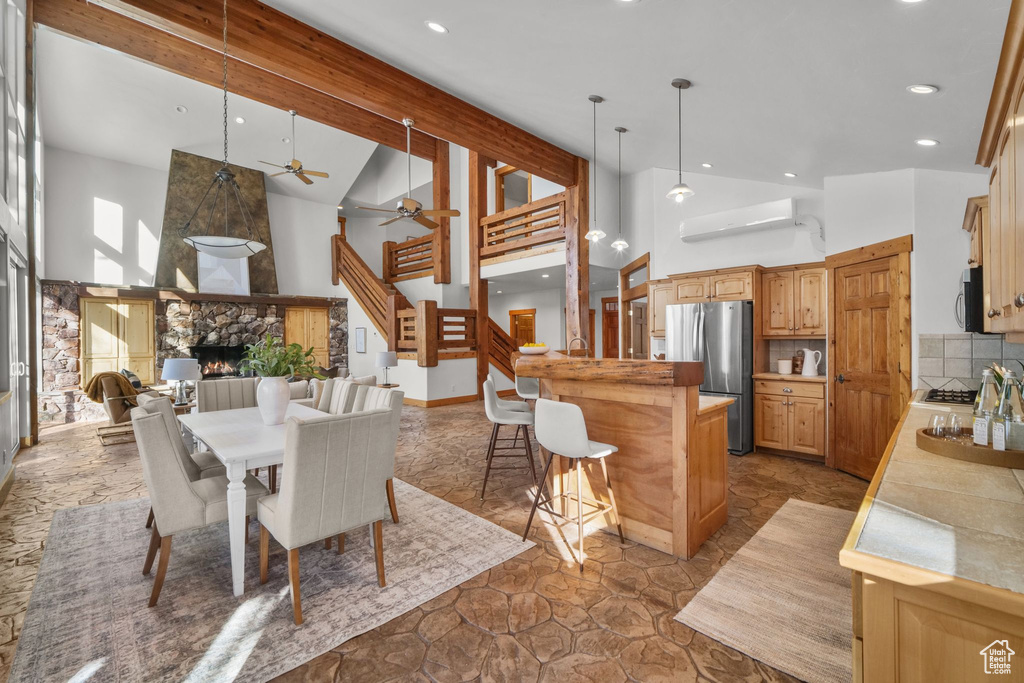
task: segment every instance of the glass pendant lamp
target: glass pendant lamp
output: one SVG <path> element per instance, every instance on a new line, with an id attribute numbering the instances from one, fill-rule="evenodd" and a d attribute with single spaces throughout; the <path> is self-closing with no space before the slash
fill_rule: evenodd
<path id="1" fill-rule="evenodd" d="M 686 197 L 693 195 L 694 191 L 682 181 L 682 165 L 681 161 L 682 147 L 681 104 L 681 96 L 682 90 L 690 88 L 691 82 L 686 79 L 678 78 L 672 81 L 671 85 L 677 89 L 678 97 L 678 180 L 677 184 L 672 187 L 667 194 L 668 198 L 673 199 L 678 203 L 684 201 Z"/>
<path id="2" fill-rule="evenodd" d="M 585 238 L 595 243 L 606 237 L 606 233 L 597 226 L 597 177 L 598 173 L 597 162 L 596 133 L 596 108 L 598 104 L 604 101 L 602 96 L 592 95 L 588 98 L 593 104 L 593 183 L 592 187 L 593 203 L 593 208 L 591 216 L 591 220 L 593 227 L 585 234 Z"/>
<path id="3" fill-rule="evenodd" d="M 622 134 L 628 131 L 626 128 L 619 126 L 614 129 L 618 134 L 618 236 L 616 240 L 611 243 L 611 247 L 621 252 L 630 246 L 623 238 L 621 229 L 622 225 L 621 215 L 622 211 L 622 183 L 621 160 Z"/>

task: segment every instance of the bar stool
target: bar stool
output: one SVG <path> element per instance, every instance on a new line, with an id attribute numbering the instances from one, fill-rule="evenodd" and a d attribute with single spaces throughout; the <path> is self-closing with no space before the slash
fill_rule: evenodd
<path id="1" fill-rule="evenodd" d="M 577 518 L 579 537 L 578 559 L 580 571 L 583 571 L 584 554 L 583 543 L 585 518 L 583 511 L 584 503 L 596 508 L 590 515 L 594 517 L 610 509 L 616 525 L 620 539 L 624 543 L 621 521 L 615 505 L 614 497 L 605 459 L 609 455 L 618 451 L 617 446 L 589 440 L 584 417 L 580 406 L 538 398 L 535 415 L 535 433 L 542 450 L 548 450 L 549 456 L 539 483 L 536 498 L 531 510 L 523 537 L 526 541 L 535 514 L 542 501 L 548 473 L 555 455 L 557 454 L 575 461 L 576 481 Z M 583 459 L 596 459 L 600 464 L 608 491 L 609 503 L 586 498 L 582 494 L 582 463 Z M 554 499 L 572 499 L 573 495 L 567 491 L 543 501 L 551 514 L 566 519 L 562 514 L 556 513 L 551 505 Z"/>
<path id="2" fill-rule="evenodd" d="M 493 426 L 488 448 L 485 475 L 480 497 L 483 501 L 490 471 L 504 469 L 520 469 L 516 467 L 492 467 L 493 458 L 505 458 L 523 456 L 527 458 L 534 483 L 537 477 L 528 427 L 534 424 L 534 415 L 532 411 L 510 410 L 500 406 L 496 390 L 492 379 L 488 378 L 483 385 L 485 412 Z M 499 438 L 499 431 L 501 426 L 516 426 L 515 438 Z M 515 448 L 520 431 L 524 431 L 524 451 L 520 453 L 511 453 Z M 508 447 L 498 446 L 497 441 L 513 441 L 513 445 Z M 497 450 L 507 451 L 503 453 L 496 453 Z"/>
<path id="3" fill-rule="evenodd" d="M 540 398 L 540 380 L 536 378 L 531 378 L 521 377 L 516 374 L 515 379 L 515 385 L 517 394 L 525 400 L 536 400 Z"/>
<path id="4" fill-rule="evenodd" d="M 532 412 L 532 410 L 528 403 L 524 401 L 514 401 L 503 399 L 499 396 L 497 398 L 497 405 L 504 409 L 520 412 Z M 485 378 L 489 381 L 494 385 L 493 375 L 488 374 Z"/>

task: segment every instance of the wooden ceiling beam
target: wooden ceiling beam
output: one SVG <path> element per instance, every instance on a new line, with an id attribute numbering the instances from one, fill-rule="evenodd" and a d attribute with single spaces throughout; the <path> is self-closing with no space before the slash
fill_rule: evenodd
<path id="1" fill-rule="evenodd" d="M 126 16 L 80 0 L 34 0 L 34 22 L 67 35 L 115 50 L 208 85 L 221 88 L 222 56 L 219 52 L 138 22 Z M 232 93 L 286 111 L 294 108 L 303 117 L 401 151 L 406 150 L 406 130 L 403 124 L 233 58 L 229 58 L 229 89 Z M 434 161 L 438 139 L 420 131 L 413 131 L 412 151 L 415 156 Z"/>
<path id="2" fill-rule="evenodd" d="M 256 0 L 231 0 L 229 7 L 228 36 L 229 54 L 247 63 L 399 122 L 408 115 L 415 119 L 418 130 L 516 166 L 567 187 L 576 183 L 576 156 L 465 101 Z M 96 0 L 100 4 L 137 21 L 218 51 L 222 43 L 222 8 L 219 2 L 197 2 L 193 0 Z"/>

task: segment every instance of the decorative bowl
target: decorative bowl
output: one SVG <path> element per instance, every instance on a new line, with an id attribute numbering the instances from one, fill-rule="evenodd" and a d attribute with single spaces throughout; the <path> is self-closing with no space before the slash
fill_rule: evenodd
<path id="1" fill-rule="evenodd" d="M 520 353 L 527 355 L 539 355 L 547 353 L 550 349 L 545 345 L 532 347 L 520 346 L 519 349 Z"/>

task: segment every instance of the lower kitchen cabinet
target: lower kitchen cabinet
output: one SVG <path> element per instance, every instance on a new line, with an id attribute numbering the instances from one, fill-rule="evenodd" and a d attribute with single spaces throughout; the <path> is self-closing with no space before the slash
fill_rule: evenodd
<path id="1" fill-rule="evenodd" d="M 815 382 L 755 380 L 754 402 L 755 443 L 757 447 L 821 457 L 825 455 L 825 407 L 824 384 Z"/>

